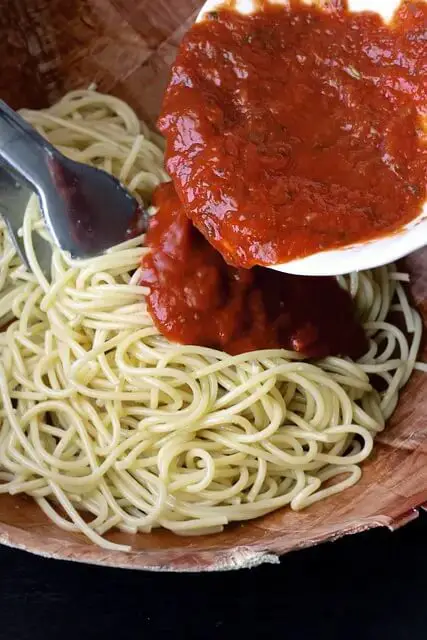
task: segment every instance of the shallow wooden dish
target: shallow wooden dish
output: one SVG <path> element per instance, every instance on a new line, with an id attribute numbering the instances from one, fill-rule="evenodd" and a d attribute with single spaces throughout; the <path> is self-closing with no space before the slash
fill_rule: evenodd
<path id="1" fill-rule="evenodd" d="M 231 526 L 221 534 L 209 537 L 182 538 L 161 531 L 148 535 L 129 536 L 121 533 L 112 534 L 111 539 L 133 545 L 131 554 L 107 551 L 90 544 L 81 536 L 62 531 L 51 524 L 30 499 L 23 497 L 0 496 L 0 542 L 52 557 L 105 565 L 164 570 L 205 570 L 228 569 L 277 561 L 278 554 L 376 526 L 396 527 L 417 516 L 417 509 L 427 501 L 427 375 L 415 374 L 402 395 L 398 408 L 386 430 L 377 440 L 373 456 L 363 467 L 363 477 L 356 486 L 299 514 L 283 510 L 247 524 Z M 181 37 L 195 18 L 203 0 L 17 0 L 3 8 L 1 18 L 0 59 L 3 63 L 0 78 L 0 97 L 15 107 L 42 107 L 57 99 L 66 91 L 96 82 L 100 90 L 112 93 L 128 101 L 146 121 L 153 123 L 158 112 L 170 65 Z M 427 324 L 427 249 L 409 257 L 405 266 L 412 275 L 412 294 Z"/>

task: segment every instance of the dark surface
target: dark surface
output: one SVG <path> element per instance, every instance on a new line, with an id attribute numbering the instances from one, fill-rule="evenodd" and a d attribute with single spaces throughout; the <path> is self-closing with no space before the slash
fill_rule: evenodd
<path id="1" fill-rule="evenodd" d="M 107 569 L 43 559 L 0 546 L 0 640 L 44 640 L 73 637 L 77 639 L 174 638 L 205 639 L 231 637 L 301 639 L 322 638 L 335 639 L 425 639 L 427 635 L 427 515 L 422 513 L 418 520 L 393 533 L 386 530 L 378 530 L 291 554 L 283 558 L 280 566 L 266 566 L 246 571 L 198 575 L 186 574 L 163 574 Z"/>

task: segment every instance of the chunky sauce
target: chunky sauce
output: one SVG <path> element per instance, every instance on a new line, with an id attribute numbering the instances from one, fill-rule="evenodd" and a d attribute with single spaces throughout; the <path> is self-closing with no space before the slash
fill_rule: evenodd
<path id="1" fill-rule="evenodd" d="M 167 167 L 190 219 L 231 265 L 242 267 L 272 264 L 393 232 L 420 213 L 426 197 L 427 165 L 427 143 L 422 127 L 422 114 L 427 115 L 427 2 L 404 2 L 388 26 L 374 13 L 353 14 L 335 2 L 326 11 L 291 1 L 291 7 L 267 5 L 264 0 L 258 0 L 259 11 L 245 17 L 226 7 L 210 14 L 210 18 L 194 26 L 185 38 L 172 73 L 158 126 L 167 138 Z"/>
<path id="2" fill-rule="evenodd" d="M 168 183 L 158 187 L 154 195 L 154 205 L 158 207 L 158 213 L 152 219 L 145 243 L 153 250 L 143 259 L 142 284 L 150 288 L 148 299 L 149 309 L 156 325 L 163 335 L 173 341 L 214 347 L 233 354 L 259 349 L 283 347 L 298 351 L 309 357 L 321 357 L 330 354 L 346 355 L 356 358 L 366 352 L 367 342 L 363 329 L 355 319 L 353 306 L 350 296 L 340 288 L 334 278 L 297 277 L 260 267 L 249 270 L 231 267 L 192 224 L 185 212 L 172 184 Z"/>

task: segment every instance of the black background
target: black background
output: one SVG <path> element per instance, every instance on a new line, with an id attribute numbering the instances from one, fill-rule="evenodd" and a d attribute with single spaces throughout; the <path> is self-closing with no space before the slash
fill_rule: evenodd
<path id="1" fill-rule="evenodd" d="M 142 638 L 146 639 L 171 638 L 235 638 L 320 639 L 423 639 L 427 639 L 427 514 L 422 513 L 418 520 L 393 533 L 386 530 L 376 530 L 284 556 L 279 566 L 266 565 L 252 570 L 207 574 L 177 574 L 141 572 L 88 566 L 39 558 L 23 552 L 0 547 L 0 640 L 46 640 L 73 637 L 77 640 Z"/>

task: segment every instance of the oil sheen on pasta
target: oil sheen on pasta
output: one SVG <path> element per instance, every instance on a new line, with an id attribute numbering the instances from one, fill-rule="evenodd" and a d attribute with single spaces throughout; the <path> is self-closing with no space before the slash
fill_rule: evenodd
<path id="1" fill-rule="evenodd" d="M 153 200 L 159 211 L 152 219 L 145 243 L 153 250 L 143 258 L 142 283 L 150 288 L 148 299 L 150 312 L 158 328 L 165 337 L 176 342 L 213 347 L 234 354 L 262 349 L 283 348 L 294 350 L 310 357 L 324 357 L 328 355 L 345 355 L 356 359 L 366 353 L 368 342 L 360 322 L 356 320 L 354 307 L 350 295 L 331 277 L 297 277 L 261 267 L 245 269 L 231 267 L 194 226 L 186 214 L 171 182 L 158 186 Z"/>
<path id="2" fill-rule="evenodd" d="M 423 2 L 403 2 L 389 26 L 375 13 L 350 13 L 344 3 L 333 3 L 326 9 L 305 6 L 292 0 L 289 7 L 269 5 L 263 0 L 259 0 L 257 13 L 242 16 L 225 5 L 190 30 L 183 42 L 168 88 L 158 126 L 167 138 L 167 167 L 190 218 L 229 263 L 238 266 L 270 265 L 393 232 L 418 215 L 426 198 L 427 158 L 426 136 L 421 122 L 427 108 L 427 4 Z"/>

